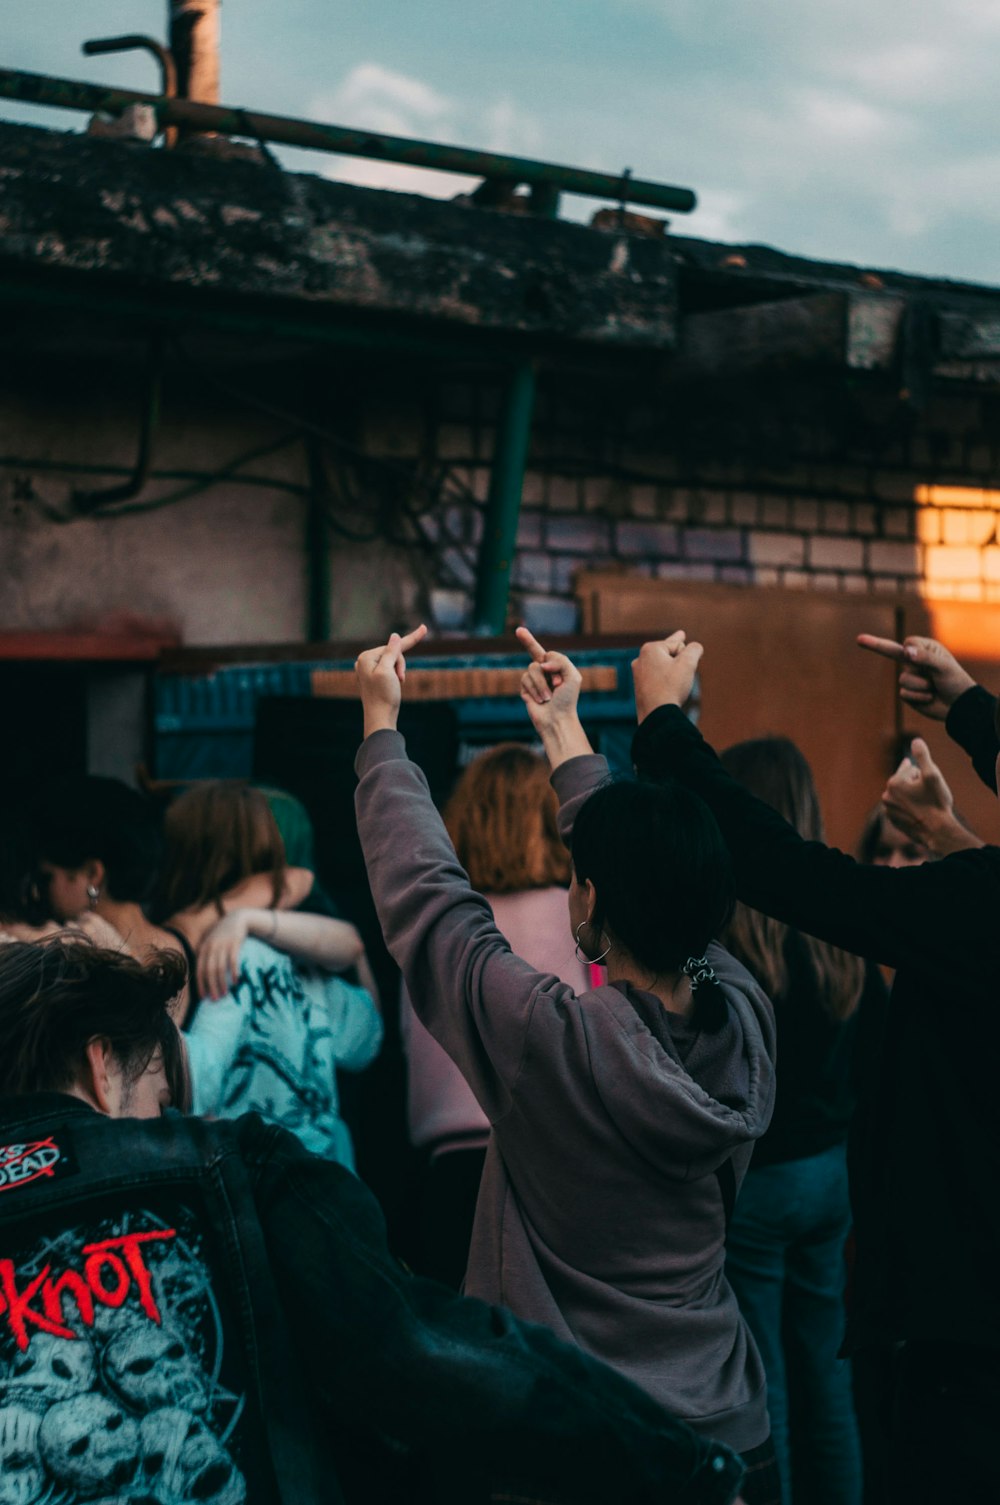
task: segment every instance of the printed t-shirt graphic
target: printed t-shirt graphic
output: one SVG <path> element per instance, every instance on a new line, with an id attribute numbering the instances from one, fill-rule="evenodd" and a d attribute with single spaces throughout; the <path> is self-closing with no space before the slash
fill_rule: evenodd
<path id="1" fill-rule="evenodd" d="M 168 1222 L 150 1212 L 131 1211 L 92 1220 L 12 1252 L 5 1233 L 0 1236 L 0 1505 L 123 1505 L 141 1501 L 149 1505 L 245 1505 L 248 1487 L 240 1465 L 240 1432 L 245 1400 L 222 1385 L 224 1353 L 223 1326 L 199 1232 L 186 1211 Z"/>

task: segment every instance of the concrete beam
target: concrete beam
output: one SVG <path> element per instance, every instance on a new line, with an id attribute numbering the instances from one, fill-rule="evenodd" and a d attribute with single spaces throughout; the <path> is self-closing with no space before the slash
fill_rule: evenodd
<path id="1" fill-rule="evenodd" d="M 670 349 L 676 336 L 676 263 L 668 242 L 594 230 L 580 225 L 340 184 L 258 163 L 0 124 L 0 176 L 5 184 L 0 215 L 0 278 L 11 287 L 27 276 L 58 289 L 60 274 L 85 275 L 97 309 L 103 293 L 141 290 L 144 299 L 185 292 L 205 306 L 263 299 L 314 318 L 367 317 L 385 329 L 387 318 L 449 333 L 489 331 L 623 348 Z"/>

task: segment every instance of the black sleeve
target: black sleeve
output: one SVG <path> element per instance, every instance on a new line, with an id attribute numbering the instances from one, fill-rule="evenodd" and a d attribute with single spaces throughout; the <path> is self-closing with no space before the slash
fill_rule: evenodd
<path id="1" fill-rule="evenodd" d="M 358 1179 L 340 1167 L 291 1148 L 283 1135 L 258 1176 L 255 1196 L 271 1262 L 314 1397 L 330 1424 L 399 1454 L 411 1454 L 433 1472 L 446 1497 L 471 1504 L 500 1497 L 598 1505 L 662 1505 L 727 1504 L 737 1495 L 743 1472 L 741 1462 L 723 1445 L 698 1437 L 625 1379 L 542 1328 L 522 1323 L 506 1312 L 406 1273 L 389 1254 L 379 1205 Z"/>
<path id="2" fill-rule="evenodd" d="M 996 698 L 977 684 L 964 692 L 951 706 L 945 724 L 949 736 L 969 755 L 978 776 L 987 787 L 996 792 L 996 762 L 1000 749 L 995 727 Z"/>
<path id="3" fill-rule="evenodd" d="M 982 950 L 982 936 L 994 934 L 997 890 L 992 873 L 986 882 L 981 852 L 958 853 L 941 861 L 904 869 L 863 866 L 839 850 L 805 840 L 769 806 L 754 797 L 727 773 L 712 749 L 678 708 L 670 706 L 656 709 L 640 726 L 633 741 L 633 757 L 640 776 L 675 777 L 699 794 L 714 812 L 735 863 L 738 897 L 752 907 L 844 949 L 894 967 L 940 962 L 969 939 Z"/>

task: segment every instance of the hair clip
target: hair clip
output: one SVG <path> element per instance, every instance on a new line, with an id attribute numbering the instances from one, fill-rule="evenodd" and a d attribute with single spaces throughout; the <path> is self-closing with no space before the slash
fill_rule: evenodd
<path id="1" fill-rule="evenodd" d="M 706 957 L 697 958 L 689 957 L 682 967 L 680 971 L 690 979 L 692 991 L 704 984 L 714 985 L 718 983 L 717 977 Z"/>

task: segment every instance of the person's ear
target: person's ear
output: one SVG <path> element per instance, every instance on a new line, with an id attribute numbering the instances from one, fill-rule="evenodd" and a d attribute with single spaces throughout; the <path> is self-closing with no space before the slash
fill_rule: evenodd
<path id="1" fill-rule="evenodd" d="M 582 886 L 585 904 L 585 910 L 586 920 L 588 924 L 591 922 L 595 910 L 597 897 L 593 881 L 587 878 Z"/>
<path id="2" fill-rule="evenodd" d="M 98 1037 L 87 1043 L 85 1054 L 85 1071 L 81 1085 L 87 1097 L 100 1112 L 112 1117 L 116 1116 L 120 1105 L 120 1074 L 109 1041 L 104 1037 Z"/>
<path id="3" fill-rule="evenodd" d="M 106 877 L 106 868 L 101 858 L 87 858 L 82 867 L 82 871 L 86 879 L 87 885 L 96 889 L 100 892 L 104 889 Z"/>

